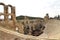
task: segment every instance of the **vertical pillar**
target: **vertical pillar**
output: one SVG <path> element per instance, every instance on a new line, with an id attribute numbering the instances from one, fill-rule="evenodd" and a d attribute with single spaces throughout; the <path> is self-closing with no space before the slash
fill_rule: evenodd
<path id="1" fill-rule="evenodd" d="M 11 12 L 12 16 L 11 14 L 11 19 L 15 22 L 16 22 L 16 18 L 15 11 L 15 7 L 12 7 Z"/>
<path id="2" fill-rule="evenodd" d="M 8 6 L 6 4 L 4 7 L 4 19 L 5 23 L 9 24 L 8 23 Z"/>
<path id="3" fill-rule="evenodd" d="M 11 7 L 11 20 L 13 20 L 13 7 Z"/>
<path id="4" fill-rule="evenodd" d="M 11 10 L 11 20 L 13 21 L 14 27 L 15 32 L 16 31 L 16 27 L 18 27 L 16 19 L 15 11 L 15 7 L 12 7 Z"/>

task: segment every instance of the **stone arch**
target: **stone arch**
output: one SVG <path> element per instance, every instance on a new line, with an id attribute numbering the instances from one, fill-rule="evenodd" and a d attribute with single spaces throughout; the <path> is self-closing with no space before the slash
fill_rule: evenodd
<path id="1" fill-rule="evenodd" d="M 11 16 L 11 20 L 15 21 L 16 19 L 15 11 L 15 7 L 9 4 L 9 5 L 6 6 L 10 7 L 11 11 L 10 16 Z"/>
<path id="2" fill-rule="evenodd" d="M 4 16 L 4 21 L 6 17 L 7 16 L 3 15 L 5 14 L 8 13 L 7 10 L 8 9 L 6 5 L 4 3 L 0 3 L 0 5 L 4 6 L 3 7 L 4 12 L 3 12 L 4 14 L 2 14 L 3 13 L 0 13 L 0 17 L 2 15 Z"/>
<path id="3" fill-rule="evenodd" d="M 4 3 L 0 3 L 0 5 L 3 5 L 4 9 L 4 14 L 1 14 L 0 12 L 0 16 L 3 15 L 4 17 L 4 21 L 3 21 L 5 26 L 7 26 L 7 28 L 12 28 L 14 31 L 15 29 L 15 27 L 21 28 L 23 26 L 19 27 L 21 26 L 17 23 L 16 18 L 15 11 L 15 7 L 11 5 L 5 5 Z M 12 8 L 11 9 L 11 14 L 8 13 L 8 7 Z M 9 14 L 11 17 L 11 22 L 8 18 Z M 20 32 L 22 29 L 19 29 Z M 11 23 L 12 23 L 12 24 L 11 25 Z M 9 26 L 10 24 L 10 27 Z"/>
<path id="4" fill-rule="evenodd" d="M 6 6 L 5 5 L 4 3 L 0 3 L 0 5 Z"/>
<path id="5" fill-rule="evenodd" d="M 10 6 L 11 11 L 10 9 L 11 12 L 10 13 L 12 12 L 12 5 L 8 5 L 8 10 Z"/>
<path id="6" fill-rule="evenodd" d="M 4 12 L 4 8 L 5 4 L 4 3 L 0 3 L 0 6 L 3 6 L 3 14 Z"/>
<path id="7" fill-rule="evenodd" d="M 11 14 L 11 18 L 13 21 L 15 17 L 16 20 L 15 13 L 15 7 L 11 5 L 8 5 L 6 6 L 10 7 L 11 11 L 10 16 Z"/>
<path id="8" fill-rule="evenodd" d="M 12 5 L 8 4 L 9 7 L 12 7 Z"/>
<path id="9" fill-rule="evenodd" d="M 8 5 L 8 14 L 11 14 L 9 15 L 8 15 L 8 19 L 12 19 L 12 14 L 11 16 L 12 12 L 12 5 L 8 4 L 7 7 Z"/>

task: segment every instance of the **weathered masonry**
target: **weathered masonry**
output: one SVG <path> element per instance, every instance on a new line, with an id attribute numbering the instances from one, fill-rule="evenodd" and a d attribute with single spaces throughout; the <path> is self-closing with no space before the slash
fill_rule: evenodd
<path id="1" fill-rule="evenodd" d="M 16 29 L 17 27 L 19 32 L 23 31 L 22 30 L 22 29 L 18 29 L 20 28 L 22 26 L 18 24 L 16 18 L 15 11 L 15 7 L 11 5 L 5 5 L 4 3 L 0 3 L 0 6 L 1 4 L 4 8 L 4 12 L 2 14 L 0 11 L 0 16 L 2 16 L 3 14 L 4 18 L 5 19 L 0 19 L 0 26 L 4 26 L 5 27 L 16 31 Z M 11 10 L 11 13 L 8 12 L 9 7 L 8 9 L 9 6 Z M 11 16 L 11 18 L 10 19 L 7 17 Z M 20 27 L 19 27 L 19 26 L 20 26 Z"/>

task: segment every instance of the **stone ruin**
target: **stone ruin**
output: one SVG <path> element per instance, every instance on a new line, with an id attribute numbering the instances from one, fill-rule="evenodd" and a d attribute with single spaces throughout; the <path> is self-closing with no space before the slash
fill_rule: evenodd
<path id="1" fill-rule="evenodd" d="M 4 8 L 4 13 L 2 13 L 0 12 L 0 17 L 2 15 L 4 16 L 4 20 L 0 20 L 0 40 L 60 40 L 60 36 L 59 35 L 60 35 L 60 20 L 57 20 L 56 18 L 55 19 L 54 18 L 52 18 L 51 19 L 49 18 L 48 14 L 46 14 L 46 16 L 44 17 L 44 19 L 43 19 L 46 24 L 45 26 L 47 27 L 45 28 L 44 25 L 41 25 L 40 23 L 42 22 L 40 20 L 35 21 L 35 23 L 32 24 L 30 22 L 28 18 L 26 19 L 26 16 L 24 21 L 25 25 L 22 25 L 22 23 L 19 24 L 16 19 L 16 15 L 15 15 L 15 7 L 11 5 L 5 5 L 4 3 L 0 3 L 0 5 L 3 5 Z M 23 35 L 19 33 L 24 33 L 24 30 L 23 30 L 25 26 L 27 27 L 27 26 L 29 26 L 28 31 L 26 31 L 27 30 L 27 28 L 25 28 L 26 29 L 25 32 L 27 32 L 27 34 L 30 34 L 30 35 Z M 40 36 L 40 37 L 39 36 L 38 37 L 34 37 L 37 36 L 38 34 L 41 35 L 40 33 L 44 32 L 43 30 L 44 30 L 44 28 L 47 29 L 45 31 L 47 35 L 44 34 L 44 36 Z M 8 13 L 8 7 L 10 7 L 11 8 L 11 13 L 10 14 Z M 40 29 L 40 27 L 41 27 L 41 30 L 39 31 L 34 30 L 35 29 L 35 27 L 38 27 L 36 29 Z M 11 19 L 9 20 L 8 16 L 11 15 Z M 26 25 L 27 22 L 28 21 L 28 25 Z M 29 31 L 30 30 L 32 29 L 33 31 Z M 12 29 L 12 30 L 8 30 L 8 29 Z M 41 26 L 39 26 L 39 23 Z M 30 36 L 30 35 L 33 35 L 33 36 Z M 35 23 L 37 23 L 36 25 Z M 4 29 L 3 27 L 5 27 Z M 18 31 L 17 33 L 16 31 Z M 31 32 L 33 33 L 31 34 Z M 40 32 L 39 34 L 38 32 Z M 14 31 L 11 31 L 14 30 Z M 31 28 L 31 27 L 33 27 Z M 8 28 L 6 29 L 6 28 Z M 18 33 L 18 32 L 20 32 Z M 44 36 L 46 36 L 44 37 Z M 59 17 L 58 17 L 59 18 Z M 31 25 L 30 24 L 31 24 Z M 30 26 L 29 25 L 30 25 Z M 42 27 L 41 26 L 42 26 Z M 31 28 L 31 29 L 30 29 Z M 33 28 L 33 29 L 32 28 Z M 29 32 L 28 31 L 29 31 Z M 37 33 L 36 32 L 37 32 Z M 41 38 L 42 37 L 42 38 Z"/>
<path id="2" fill-rule="evenodd" d="M 31 22 L 28 17 L 25 16 L 24 21 L 24 27 L 23 31 L 24 29 L 24 34 L 27 35 L 27 34 L 35 36 L 37 36 L 41 35 L 44 31 L 42 31 L 46 28 L 45 27 L 43 23 L 40 19 L 35 20 L 35 22 L 31 23 Z"/>
<path id="3" fill-rule="evenodd" d="M 4 3 L 0 3 L 0 6 L 1 4 L 4 8 L 4 13 L 0 13 L 0 17 L 2 14 L 4 16 L 4 20 L 2 21 L 1 19 L 0 24 L 0 26 L 7 28 L 12 30 L 17 31 L 20 33 L 29 34 L 34 36 L 38 36 L 42 34 L 45 27 L 46 26 L 41 25 L 41 23 L 33 24 L 30 25 L 29 20 L 28 18 L 27 20 L 25 16 L 25 21 L 24 20 L 25 25 L 21 24 L 23 23 L 18 24 L 16 18 L 15 11 L 15 7 L 11 5 L 5 5 Z M 8 12 L 8 7 L 12 8 L 11 9 L 11 13 Z M 11 17 L 10 21 L 8 17 L 10 15 Z M 28 23 L 25 22 L 27 22 L 28 20 Z M 37 19 L 37 21 L 38 21 L 38 20 Z"/>
<path id="4" fill-rule="evenodd" d="M 5 28 L 11 29 L 15 31 L 16 31 L 16 28 L 19 28 L 21 25 L 18 24 L 16 18 L 15 11 L 15 7 L 11 5 L 5 5 L 4 3 L 0 3 L 0 6 L 1 4 L 4 8 L 4 13 L 1 13 L 0 11 L 0 16 L 3 15 L 4 16 L 4 20 L 1 20 L 0 18 L 0 26 L 7 27 Z M 8 12 L 8 7 L 12 8 L 11 9 L 11 13 Z M 11 16 L 10 21 L 8 17 Z M 21 29 L 20 31 L 22 31 Z"/>

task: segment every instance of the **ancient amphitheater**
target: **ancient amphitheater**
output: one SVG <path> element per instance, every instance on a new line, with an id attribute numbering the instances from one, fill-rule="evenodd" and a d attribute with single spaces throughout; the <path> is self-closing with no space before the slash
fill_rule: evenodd
<path id="1" fill-rule="evenodd" d="M 29 34 L 28 35 L 23 34 L 25 32 L 23 30 L 24 29 L 24 25 L 20 22 L 18 23 L 16 19 L 16 15 L 15 15 L 15 7 L 11 5 L 5 5 L 4 3 L 0 3 L 0 5 L 3 5 L 4 6 L 4 13 L 0 13 L 0 17 L 1 15 L 4 15 L 4 20 L 2 20 L 0 21 L 0 40 L 60 40 L 60 20 L 54 18 L 50 19 L 49 16 L 47 15 L 43 18 L 43 24 L 44 24 L 45 28 L 43 31 L 44 31 L 43 34 L 39 35 L 39 36 L 33 36 Z M 11 8 L 11 13 L 8 13 L 8 7 L 10 7 Z M 11 16 L 11 19 L 8 18 L 9 15 Z M 28 22 L 30 22 L 27 18 Z M 26 22 L 26 20 L 23 21 Z M 40 18 L 39 20 L 41 20 Z M 16 28 L 18 29 L 16 30 Z M 20 21 L 22 21 L 20 20 Z M 19 31 L 17 32 L 17 31 Z"/>

